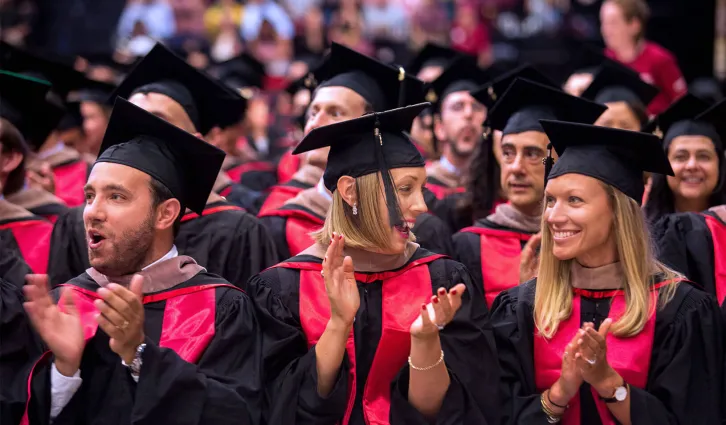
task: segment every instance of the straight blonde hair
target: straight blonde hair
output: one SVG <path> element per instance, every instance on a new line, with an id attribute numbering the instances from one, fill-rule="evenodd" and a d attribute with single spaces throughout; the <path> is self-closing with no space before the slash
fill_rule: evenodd
<path id="1" fill-rule="evenodd" d="M 332 202 L 331 207 L 328 211 L 323 228 L 310 234 L 316 242 L 327 245 L 331 239 L 334 232 L 345 236 L 345 247 L 373 251 L 387 250 L 392 247 L 389 227 L 385 223 L 385 219 L 379 213 L 386 208 L 381 202 L 385 198 L 380 173 L 371 173 L 355 179 L 357 199 L 357 215 L 353 214 L 351 206 L 346 203 L 337 189 L 332 194 Z M 412 232 L 409 237 L 409 241 L 415 241 L 415 237 Z"/>
<path id="2" fill-rule="evenodd" d="M 682 276 L 656 260 L 652 252 L 648 230 L 644 216 L 639 205 L 633 200 L 612 186 L 603 184 L 608 196 L 613 218 L 613 229 L 619 258 L 624 276 L 623 286 L 625 293 L 626 308 L 622 317 L 614 323 L 611 329 L 616 336 L 627 337 L 638 334 L 644 327 L 654 310 L 651 300 L 651 286 L 659 281 L 671 281 L 659 290 L 658 308 L 661 308 L 672 299 Z M 542 229 L 541 254 L 536 287 L 534 313 L 536 327 L 540 334 L 548 338 L 554 336 L 560 323 L 572 314 L 573 291 L 570 282 L 570 270 L 573 259 L 561 261 L 552 254 L 553 246 L 553 238 L 543 214 Z"/>

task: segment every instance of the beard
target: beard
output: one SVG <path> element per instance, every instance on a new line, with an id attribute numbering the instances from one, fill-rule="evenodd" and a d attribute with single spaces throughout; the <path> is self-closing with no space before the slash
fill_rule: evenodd
<path id="1" fill-rule="evenodd" d="M 478 136 L 478 138 L 475 142 L 473 147 L 465 146 L 467 147 L 461 147 L 465 142 L 460 142 L 463 138 L 463 133 L 468 130 L 474 132 L 474 134 L 477 134 L 476 129 L 472 126 L 465 126 L 455 134 L 455 136 L 450 139 L 451 152 L 456 156 L 460 158 L 467 158 L 473 155 L 476 150 L 476 148 L 481 141 L 481 136 Z"/>
<path id="2" fill-rule="evenodd" d="M 154 230 L 152 214 L 149 214 L 138 229 L 127 230 L 121 233 L 118 237 L 113 236 L 114 243 L 110 244 L 109 250 L 108 254 L 100 258 L 96 257 L 89 249 L 89 259 L 93 267 L 99 272 L 108 276 L 122 276 L 131 274 L 140 271 L 144 265 L 148 253 L 151 248 L 154 236 Z"/>

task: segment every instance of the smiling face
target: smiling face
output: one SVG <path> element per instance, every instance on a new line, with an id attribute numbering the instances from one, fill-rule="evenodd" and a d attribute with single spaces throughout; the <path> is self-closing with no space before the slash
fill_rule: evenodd
<path id="1" fill-rule="evenodd" d="M 120 276 L 141 270 L 151 249 L 155 237 L 154 212 L 149 176 L 139 170 L 120 164 L 102 162 L 94 165 L 84 189 L 86 200 L 83 216 L 87 239 L 89 260 L 92 267 L 105 275 Z"/>
<path id="2" fill-rule="evenodd" d="M 595 267 L 615 262 L 617 258 L 617 248 L 613 230 L 613 215 L 610 197 L 602 183 L 594 178 L 578 174 L 566 174 L 549 180 L 545 190 L 545 206 L 543 217 L 553 241 L 553 255 L 560 260 L 576 259 L 582 266 Z"/>
<path id="3" fill-rule="evenodd" d="M 544 183 L 544 167 L 542 160 L 546 155 L 546 148 L 549 140 L 544 133 L 535 131 L 528 131 L 522 133 L 505 135 L 502 139 L 501 148 L 501 174 L 502 190 L 511 204 L 524 213 L 530 215 L 537 215 L 541 209 L 541 202 L 543 197 Z"/>
<path id="4" fill-rule="evenodd" d="M 444 98 L 441 105 L 440 119 L 435 122 L 435 132 L 437 139 L 445 142 L 444 155 L 452 155 L 462 158 L 470 157 L 475 151 L 482 139 L 483 123 L 487 115 L 487 108 L 465 91 L 451 93 Z"/>
<path id="5" fill-rule="evenodd" d="M 612 102 L 605 105 L 609 108 L 596 120 L 595 125 L 604 127 L 635 131 L 639 131 L 641 128 L 641 124 L 639 119 L 626 102 Z"/>
<path id="6" fill-rule="evenodd" d="M 668 149 L 668 157 L 675 175 L 667 177 L 668 184 L 676 199 L 680 198 L 685 200 L 706 202 L 715 189 L 718 182 L 719 170 L 719 161 L 714 145 L 710 139 L 704 136 L 679 136 L 672 141 Z"/>
<path id="7" fill-rule="evenodd" d="M 411 240 L 411 232 L 418 216 L 428 210 L 423 195 L 423 190 L 426 180 L 425 167 L 411 167 L 407 168 L 399 168 L 390 170 L 394 185 L 396 189 L 398 202 L 404 222 L 403 226 L 391 226 L 388 217 L 388 212 L 383 191 L 379 191 L 378 198 L 379 213 L 383 220 L 385 227 L 390 229 L 390 247 L 382 252 L 392 254 L 403 253 L 409 240 Z"/>
<path id="8" fill-rule="evenodd" d="M 601 34 L 607 47 L 616 51 L 634 45 L 641 31 L 642 24 L 636 18 L 628 19 L 620 5 L 613 1 L 605 1 L 600 10 Z"/>
<path id="9" fill-rule="evenodd" d="M 306 135 L 311 131 L 316 128 L 360 117 L 366 112 L 366 101 L 362 96 L 349 88 L 336 86 L 318 88 L 314 94 L 313 100 L 308 108 L 307 117 L 304 133 Z M 326 147 L 306 153 L 304 159 L 308 164 L 324 168 L 327 164 L 327 159 L 330 148 Z"/>

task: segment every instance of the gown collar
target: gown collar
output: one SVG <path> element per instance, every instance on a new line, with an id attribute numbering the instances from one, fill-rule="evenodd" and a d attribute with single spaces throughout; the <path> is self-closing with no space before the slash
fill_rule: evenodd
<path id="1" fill-rule="evenodd" d="M 353 261 L 355 272 L 376 273 L 395 270 L 405 266 L 410 260 L 418 249 L 419 245 L 413 242 L 408 242 L 403 253 L 399 254 L 386 254 L 376 253 L 359 249 L 345 248 L 343 255 L 351 257 Z M 300 255 L 310 255 L 322 259 L 326 253 L 327 247 L 317 243 L 300 253 Z"/>
<path id="2" fill-rule="evenodd" d="M 570 279 L 571 285 L 575 288 L 589 290 L 599 290 L 618 289 L 622 288 L 625 277 L 622 268 L 621 263 L 617 262 L 600 267 L 588 268 L 581 265 L 575 260 L 571 261 Z"/>

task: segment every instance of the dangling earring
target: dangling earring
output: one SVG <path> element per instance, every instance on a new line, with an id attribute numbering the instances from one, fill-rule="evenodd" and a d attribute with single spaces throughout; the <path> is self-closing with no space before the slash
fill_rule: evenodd
<path id="1" fill-rule="evenodd" d="M 352 208 L 352 211 L 353 215 L 357 215 L 358 213 L 357 204 L 355 201 L 354 204 Z"/>

